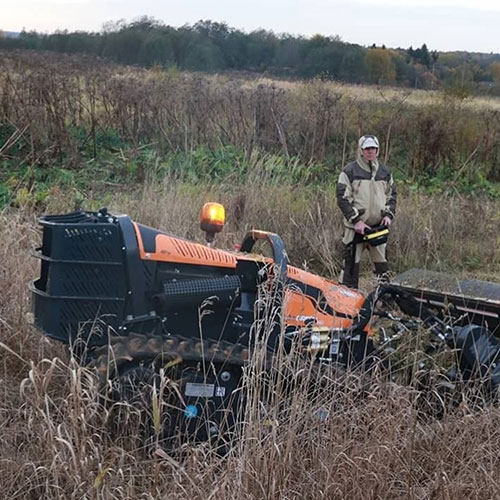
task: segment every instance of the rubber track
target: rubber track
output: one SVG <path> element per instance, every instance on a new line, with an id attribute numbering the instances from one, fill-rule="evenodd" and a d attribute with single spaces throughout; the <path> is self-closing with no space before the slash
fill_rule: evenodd
<path id="1" fill-rule="evenodd" d="M 108 345 L 97 348 L 93 351 L 89 367 L 96 369 L 101 385 L 105 385 L 107 380 L 118 374 L 121 368 L 128 363 L 155 362 L 161 362 L 164 366 L 175 362 L 175 366 L 184 361 L 204 361 L 210 363 L 218 363 L 241 366 L 249 359 L 249 351 L 247 347 L 240 344 L 235 344 L 225 341 L 206 339 L 202 341 L 198 338 L 186 338 L 179 336 L 155 336 L 133 333 L 126 336 L 111 337 Z"/>

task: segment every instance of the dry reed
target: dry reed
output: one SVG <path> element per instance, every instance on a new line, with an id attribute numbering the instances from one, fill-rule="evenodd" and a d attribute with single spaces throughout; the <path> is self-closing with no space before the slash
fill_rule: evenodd
<path id="1" fill-rule="evenodd" d="M 469 407 L 465 398 L 458 410 L 451 411 L 439 420 L 419 418 L 415 390 L 377 377 L 367 387 L 357 373 L 341 381 L 331 373 L 321 391 L 312 396 L 302 378 L 291 395 L 284 390 L 284 379 L 297 372 L 292 360 L 282 360 L 273 383 L 271 403 L 263 405 L 258 395 L 263 379 L 260 370 L 248 373 L 249 394 L 256 394 L 246 411 L 246 425 L 226 456 L 222 457 L 206 444 L 185 445 L 180 453 L 136 442 L 134 426 L 116 437 L 109 433 L 109 409 L 100 402 L 93 376 L 70 359 L 61 346 L 48 342 L 29 326 L 29 300 L 26 282 L 37 274 L 36 262 L 27 255 L 40 239 L 33 212 L 19 210 L 0 213 L 0 281 L 2 296 L 0 303 L 0 359 L 2 370 L 0 477 L 3 499 L 115 498 L 258 499 L 340 498 L 365 499 L 497 498 L 499 487 L 500 410 L 496 407 Z M 287 243 L 293 261 L 335 273 L 338 268 L 337 244 L 340 233 L 340 220 L 330 192 L 317 193 L 311 200 L 299 189 L 261 182 L 256 174 L 246 191 L 236 193 L 212 185 L 195 190 L 168 177 L 161 186 L 147 182 L 138 194 L 115 193 L 109 207 L 121 212 L 129 212 L 139 221 L 182 236 L 200 238 L 196 228 L 197 212 L 203 201 L 215 197 L 229 205 L 236 203 L 242 211 L 236 219 L 230 212 L 227 230 L 219 245 L 231 246 L 252 225 L 279 232 Z M 476 257 L 486 265 L 482 272 L 493 278 L 498 271 L 498 246 L 482 244 L 484 236 L 498 216 L 498 206 L 491 202 L 416 197 L 403 197 L 390 248 L 398 265 L 443 265 Z M 63 202 L 56 200 L 53 209 L 64 210 Z"/>

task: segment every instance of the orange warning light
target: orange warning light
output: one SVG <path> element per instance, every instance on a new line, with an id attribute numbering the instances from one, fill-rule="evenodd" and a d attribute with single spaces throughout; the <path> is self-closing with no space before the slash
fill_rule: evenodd
<path id="1" fill-rule="evenodd" d="M 225 210 L 222 204 L 214 202 L 209 202 L 204 205 L 200 214 L 200 226 L 202 230 L 206 232 L 207 240 L 212 242 L 216 233 L 222 231 L 225 220 Z"/>

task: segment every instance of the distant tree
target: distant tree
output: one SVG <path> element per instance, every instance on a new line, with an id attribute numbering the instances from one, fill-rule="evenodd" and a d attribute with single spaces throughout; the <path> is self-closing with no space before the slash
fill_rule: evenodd
<path id="1" fill-rule="evenodd" d="M 372 82 L 377 83 L 385 82 L 389 83 L 394 81 L 396 75 L 395 66 L 392 60 L 391 52 L 387 50 L 379 48 L 367 50 L 365 58 L 366 65 Z"/>
<path id="2" fill-rule="evenodd" d="M 306 77 L 313 77 L 319 75 L 330 78 L 337 78 L 342 77 L 342 67 L 344 63 L 346 69 L 352 62 L 351 58 L 346 58 L 346 44 L 337 36 L 332 38 L 321 35 L 314 35 L 311 39 L 305 40 L 301 47 L 302 61 L 299 71 L 300 75 Z"/>
<path id="3" fill-rule="evenodd" d="M 138 57 L 140 64 L 150 67 L 155 66 L 168 66 L 175 65 L 176 63 L 169 33 L 169 28 L 165 28 L 161 30 L 155 30 L 144 37 Z"/>
<path id="4" fill-rule="evenodd" d="M 414 50 L 412 46 L 410 46 L 407 50 L 407 62 L 411 64 L 412 62 L 413 64 L 414 56 Z"/>
<path id="5" fill-rule="evenodd" d="M 229 35 L 224 46 L 223 55 L 225 62 L 227 68 L 239 70 L 247 68 L 246 67 L 248 56 L 247 52 L 248 48 L 248 38 L 246 34 L 239 30 L 233 30 Z"/>
<path id="6" fill-rule="evenodd" d="M 200 36 L 199 41 L 211 45 L 218 50 L 219 54 L 218 65 L 228 69 L 241 69 L 245 67 L 245 60 L 247 56 L 247 36 L 240 31 L 230 27 L 225 23 L 218 23 L 207 20 L 197 22 L 192 28 L 194 32 Z"/>
<path id="7" fill-rule="evenodd" d="M 274 60 L 279 45 L 279 41 L 275 34 L 271 31 L 257 30 L 252 32 L 248 35 L 247 46 L 247 69 L 255 71 L 262 71 L 267 70 Z"/>
<path id="8" fill-rule="evenodd" d="M 424 43 L 421 48 L 418 48 L 414 50 L 412 48 L 411 59 L 413 61 L 418 62 L 423 65 L 429 68 L 430 68 L 431 64 L 431 56 L 427 47 L 425 43 Z"/>
<path id="9" fill-rule="evenodd" d="M 212 42 L 209 41 L 202 44 L 194 44 L 187 53 L 183 66 L 188 69 L 199 71 L 215 71 L 223 69 L 224 67 L 222 55 L 218 47 Z"/>
<path id="10" fill-rule="evenodd" d="M 365 58 L 366 49 L 357 45 L 345 44 L 339 74 L 339 78 L 345 81 L 352 81 L 358 83 L 360 83 L 366 80 L 367 68 Z"/>
<path id="11" fill-rule="evenodd" d="M 176 30 L 173 30 L 170 35 L 170 46 L 171 44 L 175 65 L 180 68 L 186 68 L 186 59 L 187 55 L 197 43 L 197 38 L 193 32 L 187 25 Z"/>
<path id="12" fill-rule="evenodd" d="M 301 54 L 301 48 L 304 42 L 302 38 L 292 36 L 292 35 L 285 34 L 279 37 L 279 42 L 273 62 L 273 67 L 278 68 L 286 73 L 291 73 L 296 72 L 302 61 Z"/>
<path id="13" fill-rule="evenodd" d="M 492 77 L 494 81 L 498 84 L 500 84 L 500 60 L 499 62 L 495 62 L 491 64 L 488 68 L 488 70 Z"/>
<path id="14" fill-rule="evenodd" d="M 328 46 L 330 42 L 330 38 L 320 34 L 314 34 L 310 39 L 307 44 L 311 49 L 324 48 Z"/>
<path id="15" fill-rule="evenodd" d="M 116 21 L 108 21 L 103 24 L 101 32 L 104 34 L 115 32 L 119 31 L 125 27 L 126 27 L 126 22 L 124 19 L 120 19 Z"/>
<path id="16" fill-rule="evenodd" d="M 500 84 L 500 54 L 488 54 L 430 51 L 425 43 L 419 48 L 392 49 L 374 44 L 369 48 L 344 42 L 337 36 L 315 35 L 309 38 L 287 34 L 277 35 L 271 31 L 261 30 L 246 33 L 220 22 L 201 20 L 192 25 L 173 27 L 145 15 L 130 22 L 121 20 L 105 23 L 100 32 L 70 32 L 66 30 L 48 34 L 22 31 L 16 39 L 0 31 L 0 48 L 46 50 L 68 53 L 87 53 L 106 57 L 120 63 L 149 67 L 174 65 L 181 69 L 204 71 L 243 70 L 260 72 L 265 71 L 280 75 L 300 76 L 308 78 L 318 76 L 352 82 L 396 83 L 422 88 L 447 87 L 468 88 L 479 91 L 491 87 L 483 83 L 495 81 Z"/>
<path id="17" fill-rule="evenodd" d="M 430 68 L 431 64 L 431 56 L 428 49 L 426 44 L 424 43 L 421 48 L 421 55 L 420 60 L 422 64 L 429 68 Z"/>
<path id="18" fill-rule="evenodd" d="M 409 63 L 407 51 L 400 50 L 394 51 L 391 51 L 392 62 L 394 66 L 395 72 L 395 81 L 399 83 L 409 85 L 414 81 L 414 65 Z"/>
<path id="19" fill-rule="evenodd" d="M 43 36 L 38 34 L 37 32 L 33 31 L 28 32 L 23 29 L 20 34 L 19 37 L 20 44 L 22 48 L 33 49 L 41 49 Z"/>

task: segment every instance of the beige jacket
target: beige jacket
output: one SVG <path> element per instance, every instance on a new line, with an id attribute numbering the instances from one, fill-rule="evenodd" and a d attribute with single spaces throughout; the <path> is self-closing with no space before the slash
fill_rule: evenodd
<path id="1" fill-rule="evenodd" d="M 392 175 L 388 168 L 376 160 L 370 164 L 364 160 L 360 149 L 358 149 L 357 160 L 346 165 L 340 175 L 337 186 L 337 203 L 343 214 L 345 227 L 352 230 L 354 224 L 360 220 L 371 226 L 378 225 L 384 216 L 394 218 L 396 210 L 397 195 Z"/>

